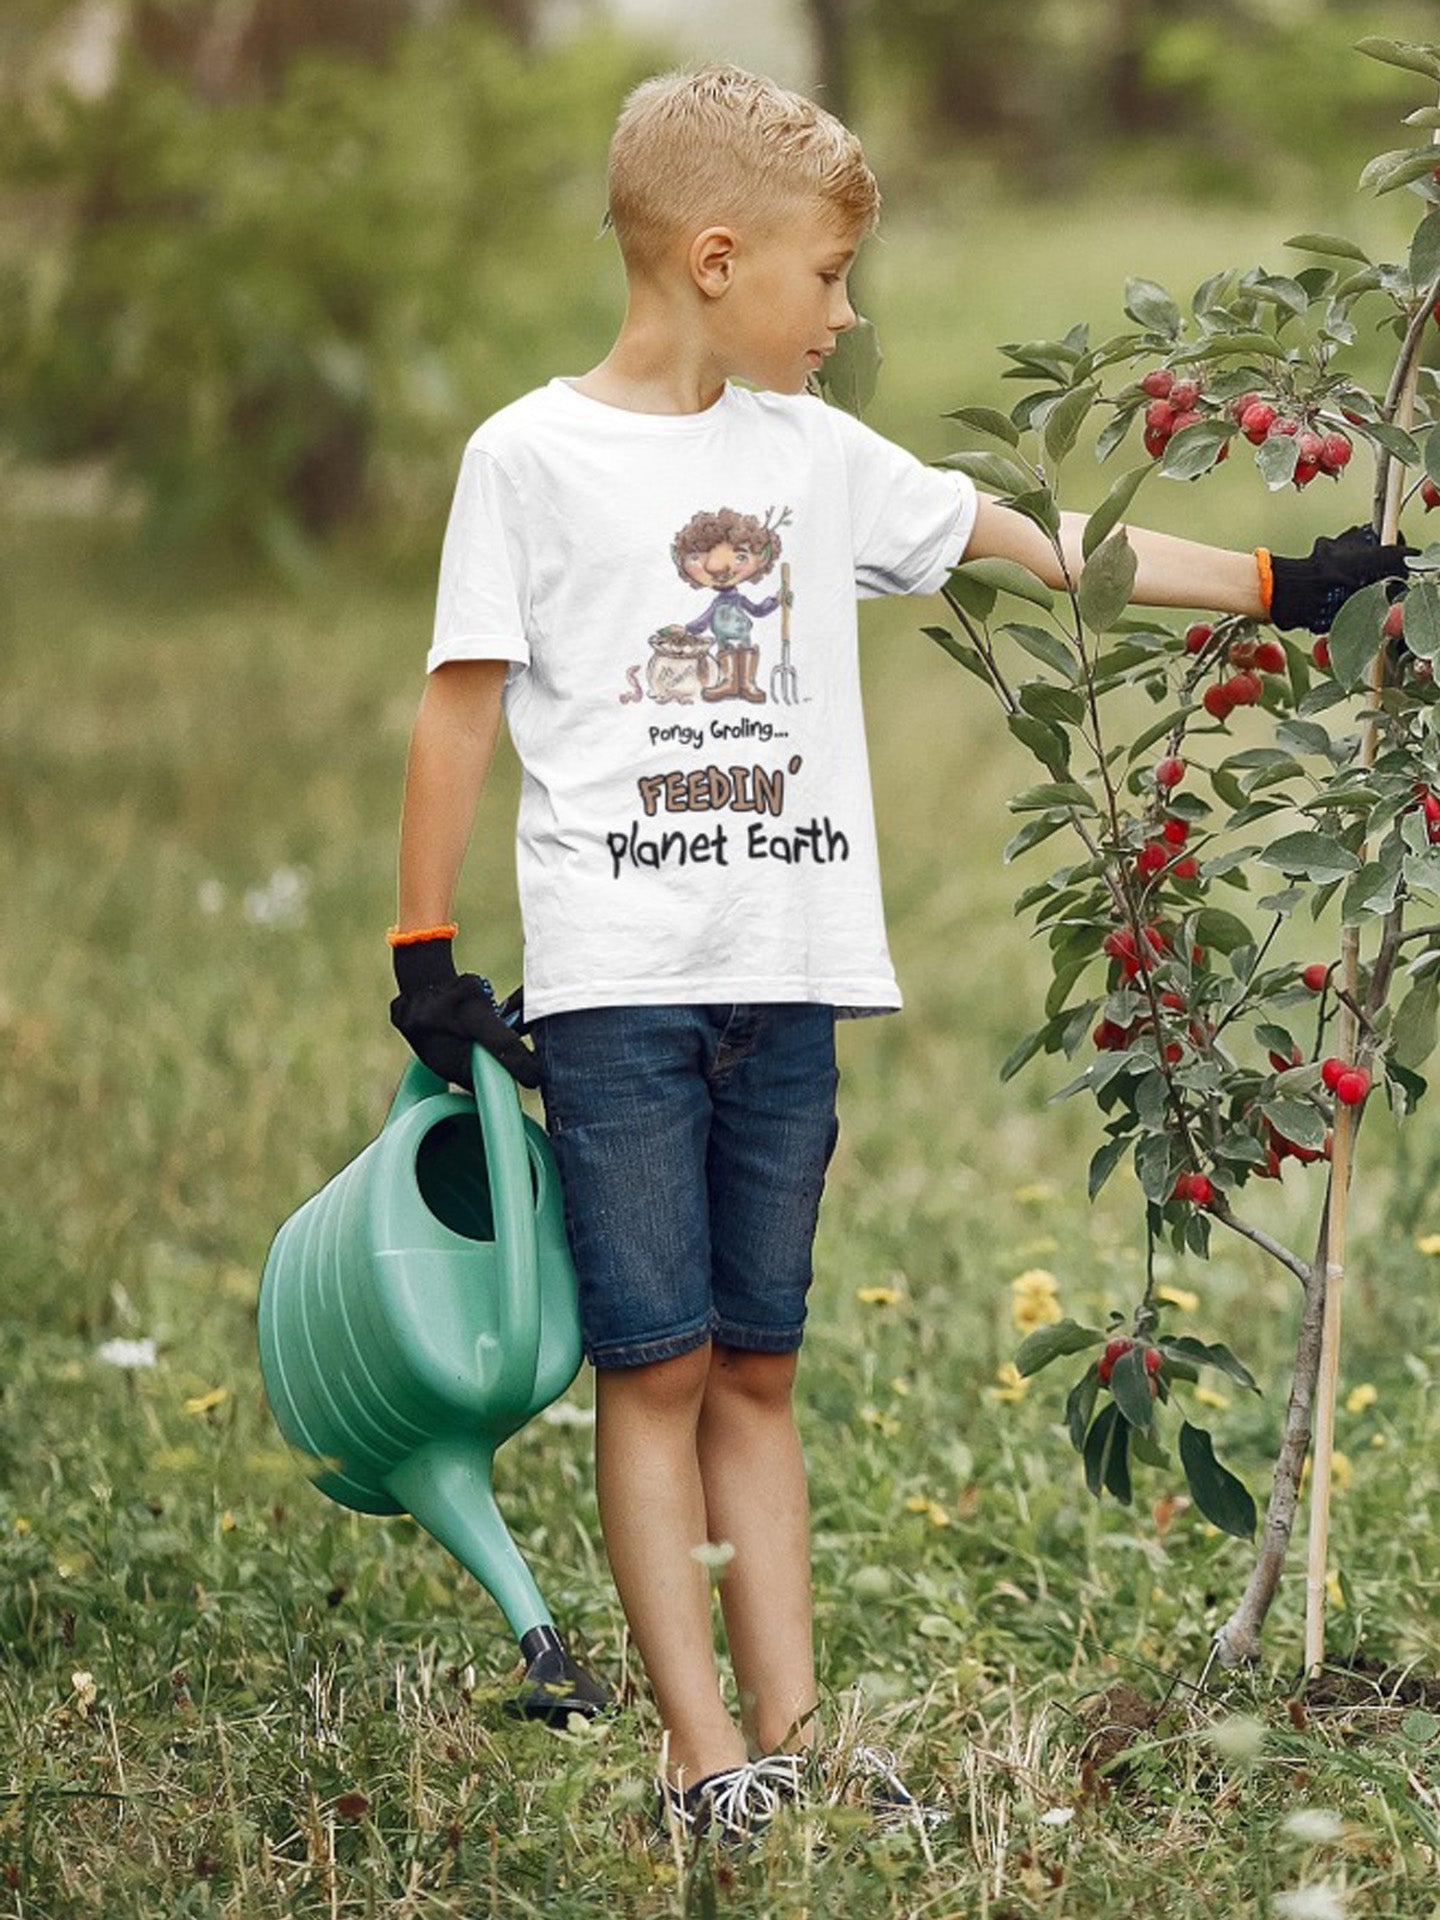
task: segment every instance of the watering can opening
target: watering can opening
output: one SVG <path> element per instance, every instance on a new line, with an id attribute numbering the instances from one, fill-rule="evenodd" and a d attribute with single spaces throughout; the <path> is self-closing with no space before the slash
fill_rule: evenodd
<path id="1" fill-rule="evenodd" d="M 427 1130 L 417 1149 L 415 1167 L 417 1187 L 427 1208 L 447 1229 L 469 1240 L 494 1242 L 496 1235 L 489 1166 L 482 1139 L 471 1116 L 452 1113 Z M 527 1156 L 533 1206 L 538 1196 L 537 1170 Z"/>

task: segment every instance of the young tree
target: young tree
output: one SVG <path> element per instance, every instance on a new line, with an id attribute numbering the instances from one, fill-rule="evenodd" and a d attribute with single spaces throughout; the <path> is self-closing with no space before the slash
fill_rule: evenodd
<path id="1" fill-rule="evenodd" d="M 1086 328 L 1002 349 L 1025 392 L 1009 413 L 964 406 L 950 416 L 999 445 L 950 459 L 1044 529 L 1064 570 L 1058 525 L 1065 462 L 1096 415 L 1102 460 L 1140 433 L 1146 458 L 1123 473 L 1087 526 L 1083 571 L 1057 596 L 1021 567 L 989 559 L 961 565 L 945 590 L 956 626 L 926 631 L 991 690 L 1044 776 L 1010 801 L 1023 823 L 1006 851 L 1007 862 L 1062 834 L 1079 849 L 1018 897 L 1047 937 L 1054 971 L 1042 1021 L 1004 1064 L 1006 1078 L 1039 1053 L 1082 1062 L 1064 1092 L 1095 1099 L 1105 1134 L 1089 1166 L 1090 1196 L 1128 1159 L 1143 1193 L 1147 1239 L 1205 1258 L 1214 1226 L 1246 1238 L 1295 1279 L 1302 1303 L 1289 1405 L 1253 1575 L 1215 1646 L 1226 1665 L 1253 1658 L 1282 1571 L 1314 1425 L 1317 1439 L 1306 1663 L 1318 1665 L 1339 1298 L 1353 1141 L 1368 1099 L 1379 1094 L 1404 1118 L 1422 1099 L 1440 1004 L 1440 895 L 1440 543 L 1410 555 L 1408 581 L 1355 594 L 1311 649 L 1234 618 L 1177 632 L 1148 614 L 1126 613 L 1136 565 L 1121 522 L 1152 476 L 1195 481 L 1244 449 L 1269 488 L 1306 488 L 1349 463 L 1358 439 L 1375 453 L 1374 532 L 1390 540 L 1403 501 L 1440 504 L 1440 382 L 1419 361 L 1440 297 L 1440 168 L 1429 138 L 1440 110 L 1425 104 L 1406 119 L 1424 141 L 1373 159 L 1361 185 L 1417 195 L 1420 215 L 1406 260 L 1381 264 L 1348 239 L 1307 233 L 1287 243 L 1315 263 L 1291 272 L 1226 270 L 1199 286 L 1184 313 L 1162 288 L 1137 279 L 1126 286 L 1127 332 L 1093 343 Z M 1205 1368 L 1256 1387 L 1232 1349 L 1172 1332 L 1156 1295 L 1152 1258 L 1133 1314 L 1101 1329 L 1064 1321 L 1031 1334 L 1016 1358 L 1025 1375 L 1071 1354 L 1095 1354 L 1068 1392 L 1065 1415 L 1091 1491 L 1129 1502 L 1135 1466 L 1165 1464 L 1170 1426 L 1196 1507 L 1226 1532 L 1253 1539 L 1258 1520 L 1252 1495 L 1220 1461 L 1187 1396 Z M 1317 1241 L 1307 1258 L 1268 1232 L 1254 1204 L 1289 1165 L 1316 1184 Z M 1302 965 L 1271 958 L 1280 929 L 1335 902 L 1343 925 L 1339 948 Z M 1370 392 L 1354 370 L 1357 329 L 1378 316 L 1394 330 L 1398 353 L 1384 394 Z M 1368 39 L 1360 51 L 1440 83 L 1440 48 Z M 1266 722 L 1264 738 L 1237 747 L 1229 723 L 1243 709 Z M 1134 728 L 1136 692 L 1154 705 L 1151 723 Z"/>

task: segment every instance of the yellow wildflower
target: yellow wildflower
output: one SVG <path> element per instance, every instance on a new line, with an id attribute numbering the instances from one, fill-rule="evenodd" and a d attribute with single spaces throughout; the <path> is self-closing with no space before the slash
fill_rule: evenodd
<path id="1" fill-rule="evenodd" d="M 220 1526 L 222 1532 L 229 1532 L 234 1530 L 236 1523 L 233 1512 L 227 1509 L 221 1513 Z"/>
<path id="2" fill-rule="evenodd" d="M 1415 1243 L 1416 1249 L 1423 1254 L 1429 1256 L 1440 1255 L 1440 1232 L 1417 1237 Z"/>
<path id="3" fill-rule="evenodd" d="M 1199 1296 L 1191 1291 L 1167 1285 L 1161 1285 L 1155 1289 L 1155 1297 L 1162 1302 L 1172 1305 L 1178 1310 L 1185 1312 L 1195 1312 L 1199 1305 Z"/>
<path id="4" fill-rule="evenodd" d="M 1353 1466 L 1347 1455 L 1337 1449 L 1332 1452 L 1331 1463 L 1331 1486 L 1333 1492 L 1344 1492 L 1351 1486 L 1353 1478 Z"/>
<path id="5" fill-rule="evenodd" d="M 1004 1364 L 995 1375 L 997 1384 L 988 1390 L 996 1400 L 1008 1403 L 1016 1403 L 1022 1400 L 1029 1391 L 1030 1383 L 1029 1379 L 1021 1376 L 1013 1361 Z"/>
<path id="6" fill-rule="evenodd" d="M 1195 1387 L 1194 1397 L 1197 1403 L 1218 1410 L 1227 1410 L 1231 1404 L 1228 1397 L 1204 1385 Z"/>
<path id="7" fill-rule="evenodd" d="M 25 1516 L 17 1516 L 13 1522 L 13 1531 L 17 1534 L 23 1534 L 30 1531 L 30 1521 Z"/>
<path id="8" fill-rule="evenodd" d="M 904 1297 L 898 1289 L 887 1286 L 872 1286 L 857 1289 L 856 1297 L 863 1304 L 877 1306 L 894 1306 Z"/>
<path id="9" fill-rule="evenodd" d="M 1350 1414 L 1363 1413 L 1378 1400 L 1378 1390 L 1372 1383 L 1362 1383 L 1355 1386 L 1346 1397 L 1345 1411 Z"/>
<path id="10" fill-rule="evenodd" d="M 1388 1436 L 1381 1431 L 1371 1434 L 1369 1443 L 1372 1449 L 1380 1449 L 1388 1445 Z"/>
<path id="11" fill-rule="evenodd" d="M 906 1498 L 904 1505 L 906 1511 L 925 1515 L 932 1526 L 939 1528 L 948 1527 L 951 1523 L 950 1516 L 940 1504 L 923 1495 L 913 1495 Z"/>
<path id="12" fill-rule="evenodd" d="M 1327 1576 L 1326 1583 L 1327 1602 L 1335 1609 L 1344 1610 L 1345 1604 L 1344 1597 L 1337 1571 L 1332 1570 Z"/>
<path id="13" fill-rule="evenodd" d="M 183 1411 L 189 1415 L 204 1415 L 216 1409 L 229 1398 L 229 1388 L 221 1386 L 212 1389 L 203 1394 L 187 1398 L 183 1404 Z"/>
<path id="14" fill-rule="evenodd" d="M 897 1436 L 901 1430 L 901 1423 L 893 1416 L 885 1414 L 872 1406 L 867 1406 L 861 1409 L 861 1419 L 889 1437 Z"/>
<path id="15" fill-rule="evenodd" d="M 896 1376 L 889 1383 L 891 1392 L 901 1398 L 908 1397 L 910 1390 L 909 1382 L 904 1377 Z"/>
<path id="16" fill-rule="evenodd" d="M 1032 1268 L 1018 1275 L 1011 1283 L 1013 1321 L 1018 1331 L 1028 1333 L 1039 1327 L 1059 1321 L 1063 1317 L 1057 1296 L 1057 1282 L 1054 1274 L 1044 1269 Z"/>
<path id="17" fill-rule="evenodd" d="M 1046 1182 L 1034 1182 L 1018 1186 L 1013 1191 L 1012 1198 L 1020 1205 L 1040 1205 L 1054 1198 L 1055 1188 Z"/>

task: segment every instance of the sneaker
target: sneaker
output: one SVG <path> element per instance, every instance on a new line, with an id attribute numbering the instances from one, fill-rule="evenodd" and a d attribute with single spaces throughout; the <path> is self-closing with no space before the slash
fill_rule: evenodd
<path id="1" fill-rule="evenodd" d="M 804 1757 L 783 1752 L 715 1773 L 682 1790 L 663 1778 L 657 1780 L 657 1822 L 664 1831 L 673 1819 L 686 1837 L 709 1837 L 728 1845 L 742 1842 L 760 1834 L 784 1806 L 800 1798 Z"/>
<path id="2" fill-rule="evenodd" d="M 949 1810 L 938 1804 L 918 1801 L 905 1785 L 896 1768 L 895 1756 L 886 1750 L 868 1745 L 857 1745 L 842 1755 L 843 1772 L 838 1790 L 834 1796 L 835 1804 L 859 1804 L 870 1814 L 878 1826 L 891 1831 L 918 1829 L 929 1833 L 949 1819 Z"/>

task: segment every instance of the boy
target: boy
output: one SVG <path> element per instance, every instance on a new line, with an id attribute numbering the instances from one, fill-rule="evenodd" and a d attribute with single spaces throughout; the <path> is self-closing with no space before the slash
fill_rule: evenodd
<path id="1" fill-rule="evenodd" d="M 733 67 L 649 79 L 626 100 L 609 152 L 609 211 L 627 269 L 628 312 L 608 356 L 580 379 L 555 379 L 495 414 L 468 442 L 446 536 L 428 681 L 410 747 L 400 841 L 393 1020 L 427 1063 L 459 1082 L 474 1040 L 541 1091 L 566 1198 L 588 1357 L 596 1369 L 596 1488 L 611 1570 L 667 1734 L 660 1797 L 686 1825 L 744 1833 L 801 1787 L 800 1755 L 816 1740 L 806 1483 L 791 1401 L 823 1174 L 836 1141 L 834 1018 L 899 1008 L 884 935 L 856 664 L 855 595 L 934 592 L 963 556 L 1009 556 L 1060 585 L 1044 536 L 957 474 L 933 470 L 805 390 L 808 377 L 854 320 L 845 277 L 880 199 L 856 137 L 807 100 Z M 503 707 L 524 771 L 517 849 L 531 1055 L 452 959 L 452 896 Z M 1322 626 L 1345 593 L 1402 565 L 1357 533 L 1275 568 L 1275 607 L 1264 605 L 1257 559 L 1135 529 L 1136 600 Z M 734 1547 L 719 1591 L 742 1724 L 724 1708 L 714 1662 L 706 1542 Z M 1064 537 L 1078 572 L 1082 517 L 1070 515 Z"/>

